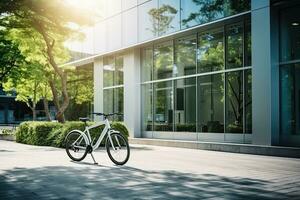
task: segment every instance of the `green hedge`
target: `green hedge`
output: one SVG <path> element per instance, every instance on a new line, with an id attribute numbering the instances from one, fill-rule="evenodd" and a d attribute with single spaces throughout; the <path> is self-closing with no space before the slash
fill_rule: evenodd
<path id="1" fill-rule="evenodd" d="M 63 124 L 56 122 L 25 122 L 21 123 L 16 132 L 16 141 L 20 143 L 35 145 L 44 146 L 64 147 L 64 140 L 67 134 L 72 130 L 77 129 L 83 131 L 86 125 L 82 122 L 72 121 L 71 122 L 67 122 Z M 127 128 L 123 123 L 117 122 L 112 122 L 111 125 L 112 129 L 119 131 L 128 139 L 129 134 Z M 96 142 L 104 127 L 104 125 L 99 127 L 95 128 L 90 131 L 92 139 L 96 138 L 95 141 Z M 94 124 L 93 122 L 89 122 L 88 125 Z"/>

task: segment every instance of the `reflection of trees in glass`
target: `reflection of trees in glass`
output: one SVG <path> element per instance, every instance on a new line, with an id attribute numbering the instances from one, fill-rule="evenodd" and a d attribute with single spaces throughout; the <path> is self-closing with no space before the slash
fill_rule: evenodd
<path id="1" fill-rule="evenodd" d="M 186 26 L 190 21 L 194 21 L 198 24 L 202 24 L 213 20 L 220 17 L 221 16 L 223 16 L 223 8 L 224 0 L 192 0 L 192 1 L 194 5 L 195 6 L 199 8 L 198 11 L 194 12 L 191 12 L 189 16 L 185 19 L 182 20 L 183 25 Z"/>
<path id="2" fill-rule="evenodd" d="M 243 65 L 243 29 L 242 25 L 237 24 L 229 27 L 228 26 L 227 33 L 227 52 L 226 50 L 227 56 L 227 68 L 235 68 L 242 67 Z"/>
<path id="3" fill-rule="evenodd" d="M 103 81 L 104 87 L 111 86 L 113 86 L 114 74 L 115 69 L 114 62 L 114 58 L 110 56 L 111 57 L 105 57 L 103 61 Z"/>
<path id="4" fill-rule="evenodd" d="M 231 72 L 226 74 L 226 88 L 227 86 L 226 95 L 226 99 L 227 103 L 226 107 L 226 115 L 227 127 L 226 125 L 227 132 L 236 133 L 242 133 L 243 131 L 243 80 L 242 71 L 238 71 L 240 72 Z"/>
<path id="5" fill-rule="evenodd" d="M 122 56 L 118 57 L 111 56 L 109 57 L 104 58 L 103 65 L 104 65 L 103 70 L 103 77 L 104 87 L 106 87 L 116 85 L 122 85 L 123 83 L 123 58 Z"/>
<path id="6" fill-rule="evenodd" d="M 198 77 L 198 122 L 199 132 L 224 133 L 224 77 L 223 73 L 219 73 L 221 74 L 217 74 L 211 75 Z"/>
<path id="7" fill-rule="evenodd" d="M 177 68 L 176 73 L 177 71 L 176 75 L 179 76 L 194 74 L 196 70 L 196 59 L 195 61 L 196 55 L 196 35 L 192 35 L 192 36 L 181 38 L 175 41 L 175 63 Z"/>
<path id="8" fill-rule="evenodd" d="M 220 70 L 224 69 L 224 55 L 223 36 L 223 32 L 220 30 L 215 30 L 217 31 L 213 31 L 203 34 L 202 33 L 199 37 L 198 61 L 199 65 L 199 72 L 206 72 Z"/>
<path id="9" fill-rule="evenodd" d="M 114 92 L 114 108 L 113 112 L 116 113 L 123 113 L 123 108 L 124 102 L 123 97 L 124 97 L 123 93 L 124 93 L 123 87 L 119 88 L 115 88 L 113 92 Z M 123 116 L 114 116 L 114 120 L 117 121 L 123 121 Z"/>
<path id="10" fill-rule="evenodd" d="M 184 7 L 183 13 L 186 13 L 182 16 L 186 17 L 182 20 L 182 25 L 186 27 L 192 26 L 194 25 L 206 23 L 223 17 L 232 15 L 245 11 L 250 10 L 250 0 L 186 0 L 181 2 L 186 6 L 182 6 Z"/>
<path id="11" fill-rule="evenodd" d="M 173 48 L 172 41 L 170 41 L 156 46 L 154 50 L 154 79 L 160 79 L 172 77 L 173 69 Z"/>
<path id="12" fill-rule="evenodd" d="M 153 49 L 152 47 L 148 47 L 142 50 L 142 69 L 141 67 L 142 72 L 141 77 L 142 75 L 142 81 L 148 81 L 152 80 L 152 76 L 153 58 Z"/>
<path id="13" fill-rule="evenodd" d="M 172 131 L 173 129 L 173 125 L 172 127 L 173 121 L 173 97 L 172 88 L 171 86 L 172 82 L 168 81 L 167 82 L 163 82 L 155 84 L 155 104 L 154 102 L 155 108 L 155 114 L 154 118 L 155 122 L 155 127 L 153 128 L 157 131 Z"/>
<path id="14" fill-rule="evenodd" d="M 149 11 L 148 13 L 151 17 L 152 27 L 153 28 L 149 30 L 155 35 L 158 33 L 161 35 L 166 33 L 169 29 L 173 29 L 176 28 L 172 26 L 171 23 L 173 20 L 178 11 L 177 10 L 177 9 L 169 5 L 167 5 L 163 4 L 160 8 L 154 8 L 150 10 Z"/>
<path id="15" fill-rule="evenodd" d="M 152 111 L 153 105 L 152 101 L 153 93 L 152 88 L 152 84 L 147 84 L 142 86 L 142 104 L 143 122 L 143 130 L 148 131 L 152 131 L 153 114 Z"/>
<path id="16" fill-rule="evenodd" d="M 245 81 L 246 79 L 245 88 L 245 124 L 246 122 L 245 127 L 246 128 L 245 133 L 252 133 L 252 75 L 251 70 L 247 70 L 246 72 L 245 70 Z"/>

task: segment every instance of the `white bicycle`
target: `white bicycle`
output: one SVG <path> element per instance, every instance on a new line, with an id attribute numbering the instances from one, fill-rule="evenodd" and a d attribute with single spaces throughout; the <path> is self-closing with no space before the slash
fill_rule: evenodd
<path id="1" fill-rule="evenodd" d="M 90 120 L 87 118 L 79 118 L 80 121 L 84 122 L 86 126 L 84 131 L 77 130 L 73 130 L 66 135 L 65 142 L 66 151 L 69 157 L 74 161 L 80 161 L 84 159 L 88 153 L 90 153 L 95 164 L 97 164 L 92 153 L 95 150 L 99 147 L 103 139 L 107 136 L 106 139 L 105 145 L 108 155 L 112 162 L 118 165 L 124 165 L 128 161 L 130 154 L 130 148 L 127 139 L 118 131 L 111 129 L 110 123 L 107 117 L 114 115 L 122 115 L 117 113 L 106 114 L 102 113 L 93 113 L 93 114 L 104 117 L 104 121 L 95 124 L 91 126 L 87 126 L 86 122 Z M 89 130 L 100 126 L 105 124 L 105 126 L 96 143 L 93 146 L 93 142 Z"/>

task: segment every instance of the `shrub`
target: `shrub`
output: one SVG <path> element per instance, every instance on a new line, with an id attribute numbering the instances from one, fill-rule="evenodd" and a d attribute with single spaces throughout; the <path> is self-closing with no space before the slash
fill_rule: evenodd
<path id="1" fill-rule="evenodd" d="M 24 122 L 17 128 L 16 135 L 16 141 L 21 143 L 45 146 L 49 145 L 50 143 L 47 139 L 49 134 L 54 130 L 60 129 L 62 126 L 62 124 L 54 122 Z"/>
<path id="2" fill-rule="evenodd" d="M 45 146 L 64 147 L 64 141 L 66 136 L 70 131 L 75 129 L 83 131 L 85 128 L 85 124 L 82 122 L 75 121 L 71 121 L 63 124 L 56 122 L 23 122 L 18 128 L 16 132 L 16 141 L 20 143 L 30 144 L 35 145 Z M 123 123 L 117 122 L 111 123 L 112 128 L 120 132 L 121 132 L 127 139 L 129 135 L 128 131 L 126 127 Z M 90 132 L 92 140 L 95 138 L 94 142 L 96 142 L 104 127 L 104 125 L 93 129 Z M 94 124 L 94 122 L 88 122 L 88 126 Z M 105 137 L 103 144 L 105 141 Z"/>

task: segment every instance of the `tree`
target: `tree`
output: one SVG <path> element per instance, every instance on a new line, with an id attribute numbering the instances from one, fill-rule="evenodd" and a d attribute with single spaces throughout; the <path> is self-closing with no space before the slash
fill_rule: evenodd
<path id="1" fill-rule="evenodd" d="M 8 93 L 17 93 L 16 100 L 19 101 L 24 102 L 32 111 L 33 116 L 33 120 L 36 120 L 36 106 L 39 101 L 43 99 L 47 100 L 51 99 L 51 95 L 49 92 L 49 88 L 47 82 L 43 77 L 43 71 L 41 70 L 42 66 L 37 63 L 35 64 L 19 66 L 17 67 L 22 68 L 26 68 L 26 69 L 30 68 L 30 70 L 26 70 L 26 73 L 19 73 L 9 77 L 7 81 L 3 85 L 4 90 Z M 49 116 L 49 110 L 47 114 Z"/>
<path id="2" fill-rule="evenodd" d="M 25 59 L 24 57 L 19 50 L 17 45 L 13 44 L 9 39 L 8 41 L 5 37 L 6 35 L 6 31 L 2 30 L 0 30 L 0 83 L 6 82 L 5 81 L 6 77 L 15 72 L 18 71 L 18 66 L 21 65 L 25 63 Z"/>
<path id="3" fill-rule="evenodd" d="M 70 23 L 75 23 L 80 25 L 85 24 L 89 24 L 93 21 L 88 17 L 92 15 L 86 13 L 86 10 L 72 8 L 67 4 L 59 0 L 53 0 L 49 1 L 45 0 L 13 0 L 9 1 L 0 1 L 0 27 L 4 27 L 14 32 L 15 31 L 32 35 L 43 39 L 38 42 L 41 48 L 41 53 L 45 59 L 41 59 L 41 64 L 47 67 L 51 67 L 53 74 L 49 73 L 48 81 L 51 89 L 54 103 L 57 111 L 56 116 L 57 120 L 61 122 L 65 122 L 64 113 L 69 103 L 69 96 L 67 90 L 67 75 L 62 68 L 59 67 L 60 61 L 56 56 L 60 54 L 59 50 L 67 51 L 61 46 L 66 39 L 74 35 L 74 29 L 71 28 Z M 57 89 L 58 80 L 61 90 L 61 94 Z M 37 51 L 40 48 L 36 48 Z"/>

